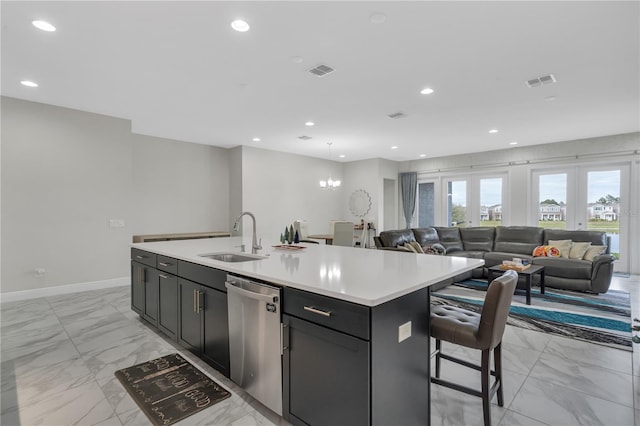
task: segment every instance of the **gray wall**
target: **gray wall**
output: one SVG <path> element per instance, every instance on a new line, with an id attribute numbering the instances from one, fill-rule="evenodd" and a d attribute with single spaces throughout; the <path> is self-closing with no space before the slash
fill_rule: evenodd
<path id="1" fill-rule="evenodd" d="M 228 150 L 224 149 L 131 134 L 130 121 L 10 98 L 2 97 L 1 216 L 2 237 L 1 246 L 1 293 L 121 278 L 129 275 L 128 246 L 133 234 L 216 230 L 228 230 L 229 212 Z M 124 219 L 125 228 L 109 228 L 108 219 Z M 45 268 L 45 277 L 34 277 L 34 268 Z"/>

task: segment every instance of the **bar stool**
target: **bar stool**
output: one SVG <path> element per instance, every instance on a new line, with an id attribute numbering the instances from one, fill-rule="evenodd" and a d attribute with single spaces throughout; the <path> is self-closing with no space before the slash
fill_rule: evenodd
<path id="1" fill-rule="evenodd" d="M 435 377 L 431 376 L 431 382 L 446 387 L 469 394 L 481 397 L 483 403 L 484 425 L 490 426 L 491 420 L 490 401 L 497 392 L 498 406 L 503 406 L 501 342 L 506 324 L 513 294 L 516 287 L 518 277 L 515 271 L 510 270 L 490 283 L 485 298 L 481 314 L 460 308 L 445 305 L 433 307 L 431 311 L 431 335 L 436 341 L 436 366 Z M 440 378 L 441 365 L 441 358 L 481 372 L 481 391 L 444 380 Z M 442 341 L 448 342 L 482 351 L 480 366 L 458 358 L 442 353 Z M 491 370 L 490 365 L 491 351 L 493 351 L 495 367 Z M 490 386 L 490 375 L 496 376 L 494 383 Z"/>

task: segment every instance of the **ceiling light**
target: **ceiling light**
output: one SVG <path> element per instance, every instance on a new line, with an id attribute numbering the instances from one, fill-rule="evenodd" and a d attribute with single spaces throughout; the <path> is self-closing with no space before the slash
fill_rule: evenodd
<path id="1" fill-rule="evenodd" d="M 31 22 L 35 27 L 43 31 L 52 32 L 56 31 L 56 28 L 51 24 L 45 21 L 39 20 L 35 20 Z"/>
<path id="2" fill-rule="evenodd" d="M 556 96 L 548 96 L 543 99 L 546 101 L 551 102 L 556 100 Z"/>
<path id="3" fill-rule="evenodd" d="M 38 84 L 32 81 L 26 80 L 22 80 L 20 83 L 25 86 L 30 87 L 38 87 Z"/>
<path id="4" fill-rule="evenodd" d="M 242 20 L 236 20 L 231 23 L 231 27 L 235 30 L 239 32 L 244 32 L 249 31 L 250 27 L 248 23 Z"/>
<path id="5" fill-rule="evenodd" d="M 341 181 L 339 180 L 333 180 L 331 176 L 326 180 L 320 180 L 319 183 L 321 189 L 328 190 L 334 190 L 341 186 Z M 329 146 L 329 160 L 331 160 L 331 147 L 332 143 L 328 141 L 327 145 Z"/>
<path id="6" fill-rule="evenodd" d="M 496 129 L 492 129 L 488 131 L 489 133 L 493 134 L 498 133 L 498 130 Z"/>
<path id="7" fill-rule="evenodd" d="M 315 124 L 315 123 L 311 121 L 309 121 L 305 122 L 305 125 L 308 126 L 314 126 Z"/>
<path id="8" fill-rule="evenodd" d="M 292 62 L 298 64 L 303 62 L 305 60 L 302 57 L 298 56 L 293 56 L 291 59 Z"/>
<path id="9" fill-rule="evenodd" d="M 431 88 L 423 88 L 420 93 L 425 95 L 434 93 L 434 90 Z"/>
<path id="10" fill-rule="evenodd" d="M 418 156 L 423 158 L 427 156 L 426 154 L 421 154 Z"/>
<path id="11" fill-rule="evenodd" d="M 261 140 L 260 138 L 256 137 L 252 139 L 254 142 L 260 142 Z"/>
<path id="12" fill-rule="evenodd" d="M 398 146 L 392 146 L 391 149 L 393 150 L 398 149 Z"/>
<path id="13" fill-rule="evenodd" d="M 508 143 L 510 144 L 508 145 L 513 145 L 511 146 L 516 145 L 519 143 L 517 141 L 513 141 Z"/>
<path id="14" fill-rule="evenodd" d="M 339 158 L 345 158 L 346 157 L 345 154 L 341 154 L 340 156 L 339 154 Z"/>

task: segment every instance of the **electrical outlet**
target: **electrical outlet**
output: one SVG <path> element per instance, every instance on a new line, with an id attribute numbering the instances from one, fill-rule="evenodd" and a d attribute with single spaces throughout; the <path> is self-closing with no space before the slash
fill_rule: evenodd
<path id="1" fill-rule="evenodd" d="M 124 219 L 110 219 L 109 222 L 109 227 L 112 228 L 120 228 L 125 226 L 125 222 Z"/>
<path id="2" fill-rule="evenodd" d="M 398 341 L 399 343 L 411 337 L 411 321 L 410 321 L 398 327 Z"/>
<path id="3" fill-rule="evenodd" d="M 35 268 L 34 271 L 34 276 L 37 278 L 41 278 L 45 276 L 45 272 L 46 272 L 44 268 Z"/>

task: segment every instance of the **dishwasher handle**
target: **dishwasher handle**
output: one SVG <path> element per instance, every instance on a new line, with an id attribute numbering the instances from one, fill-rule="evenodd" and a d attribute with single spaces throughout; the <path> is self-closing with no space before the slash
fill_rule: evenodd
<path id="1" fill-rule="evenodd" d="M 240 288 L 229 282 L 225 282 L 225 286 L 228 291 L 234 292 L 243 296 L 253 299 L 263 301 L 270 303 L 274 303 L 278 302 L 278 296 L 274 295 L 269 295 L 257 293 L 247 290 Z"/>

